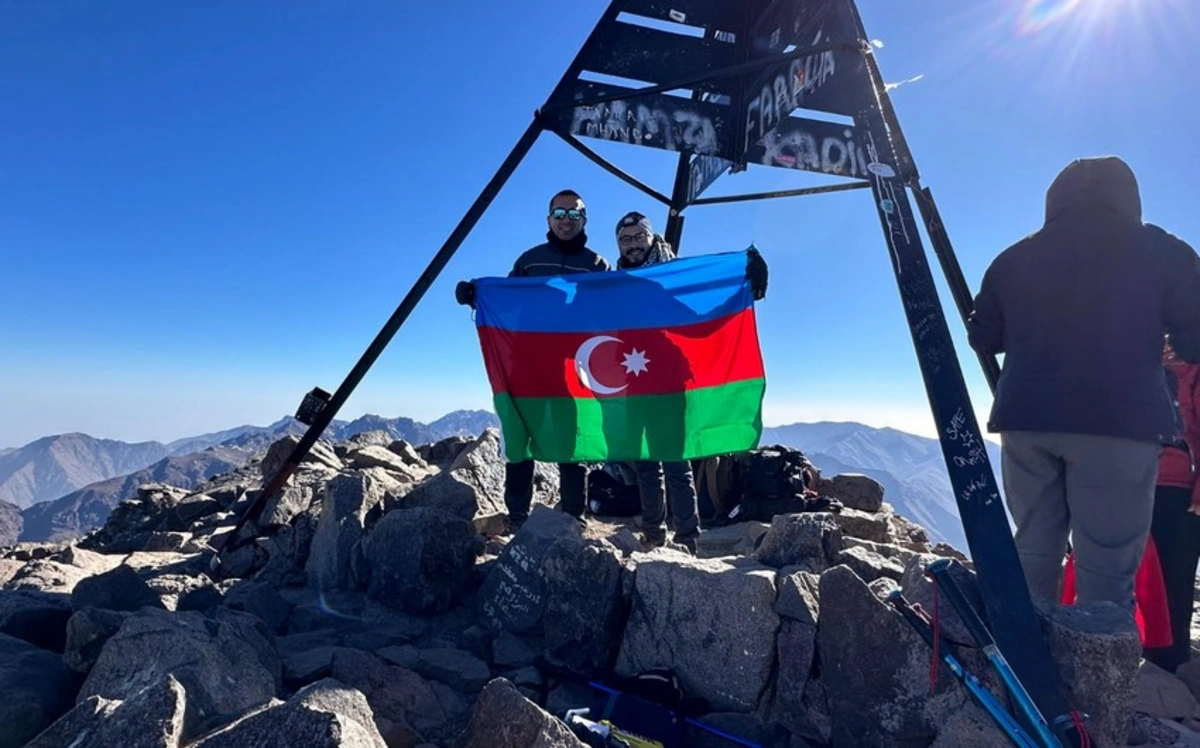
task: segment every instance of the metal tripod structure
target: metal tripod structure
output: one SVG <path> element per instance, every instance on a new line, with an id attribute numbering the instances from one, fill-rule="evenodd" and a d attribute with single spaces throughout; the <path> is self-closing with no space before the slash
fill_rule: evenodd
<path id="1" fill-rule="evenodd" d="M 313 389 L 296 417 L 310 426 L 281 469 L 272 476 L 223 541 L 228 549 L 253 538 L 253 526 L 268 498 L 280 491 L 544 131 L 553 133 L 595 164 L 668 207 L 667 240 L 680 245 L 686 209 L 695 206 L 862 189 L 872 193 L 984 599 L 997 640 L 1040 708 L 1049 716 L 1066 713 L 1065 703 L 1029 597 L 992 471 L 910 202 L 911 193 L 961 317 L 969 316 L 973 300 L 928 187 L 923 187 L 853 0 L 612 0 L 572 63 L 514 147 L 334 394 Z M 845 183 L 772 192 L 707 198 L 701 195 L 720 177 L 751 165 L 816 172 L 844 178 Z M 679 156 L 670 195 L 662 194 L 595 153 L 581 137 L 676 151 Z M 853 126 L 794 115 L 799 110 L 820 111 L 853 120 Z M 1000 370 L 994 357 L 979 357 L 986 379 L 993 390 Z M 644 82 L 634 89 L 602 80 Z"/>

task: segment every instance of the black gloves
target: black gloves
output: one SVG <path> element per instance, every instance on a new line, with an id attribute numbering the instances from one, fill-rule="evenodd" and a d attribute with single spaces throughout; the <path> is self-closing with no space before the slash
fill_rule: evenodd
<path id="1" fill-rule="evenodd" d="M 473 281 L 460 281 L 455 288 L 455 296 L 457 303 L 475 308 L 476 289 Z"/>
<path id="2" fill-rule="evenodd" d="M 746 279 L 750 282 L 754 300 L 760 300 L 765 297 L 768 284 L 768 266 L 756 248 L 752 246 L 747 251 L 748 257 L 746 271 Z"/>

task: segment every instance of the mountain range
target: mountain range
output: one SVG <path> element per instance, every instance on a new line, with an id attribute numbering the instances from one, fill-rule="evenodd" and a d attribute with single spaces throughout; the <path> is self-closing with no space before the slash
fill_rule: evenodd
<path id="1" fill-rule="evenodd" d="M 75 433 L 44 437 L 22 447 L 0 450 L 0 547 L 19 539 L 33 541 L 68 540 L 101 525 L 115 504 L 134 495 L 138 484 L 159 482 L 191 488 L 214 475 L 239 467 L 284 435 L 303 433 L 305 426 L 288 416 L 267 426 L 242 426 L 164 443 L 148 442 L 132 444 Z M 764 428 L 762 445 L 781 444 L 802 450 L 825 475 L 849 472 L 865 473 L 879 481 L 885 488 L 885 498 L 900 513 L 925 526 L 933 536 L 966 551 L 966 543 L 938 441 L 888 428 L 876 428 L 853 422 L 818 422 Z M 493 412 L 458 410 L 427 424 L 410 419 L 366 415 L 351 421 L 333 421 L 323 438 L 338 442 L 367 431 L 384 431 L 392 438 L 418 445 L 457 435 L 473 436 L 499 423 Z M 998 446 L 988 443 L 994 465 L 998 463 Z"/>

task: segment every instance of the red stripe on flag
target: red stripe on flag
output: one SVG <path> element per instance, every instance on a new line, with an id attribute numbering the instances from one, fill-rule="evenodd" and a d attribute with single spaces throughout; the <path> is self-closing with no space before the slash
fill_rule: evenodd
<path id="1" fill-rule="evenodd" d="M 495 394 L 507 393 L 515 397 L 621 397 L 631 395 L 664 394 L 765 377 L 752 307 L 716 320 L 660 330 L 637 329 L 597 333 L 546 333 L 518 332 L 480 326 L 479 334 L 490 383 Z"/>

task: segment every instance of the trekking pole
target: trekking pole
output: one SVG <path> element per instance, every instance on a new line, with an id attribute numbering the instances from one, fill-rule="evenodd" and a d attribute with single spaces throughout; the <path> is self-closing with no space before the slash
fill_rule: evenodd
<path id="1" fill-rule="evenodd" d="M 957 563 L 954 559 L 940 559 L 929 564 L 926 569 L 927 575 L 932 578 L 938 589 L 951 604 L 1001 679 L 1016 704 L 1036 733 L 1044 748 L 1062 748 L 1063 744 L 1058 739 L 1003 655 L 990 632 L 958 583 L 951 574 L 951 565 Z M 1056 724 L 1063 719 L 1074 721 L 1068 714 L 1056 720 Z M 1091 744 L 1089 739 L 1083 745 Z"/>
<path id="2" fill-rule="evenodd" d="M 976 676 L 965 668 L 948 648 L 947 644 L 940 636 L 936 638 L 931 625 L 904 597 L 900 589 L 896 589 L 888 596 L 887 600 L 917 632 L 934 651 L 940 654 L 941 659 L 959 680 L 980 707 L 984 709 L 997 725 L 1017 748 L 1038 748 L 1038 744 Z"/>
<path id="3" fill-rule="evenodd" d="M 754 743 L 690 717 L 682 716 L 682 720 L 686 723 L 732 743 L 749 748 L 763 748 L 758 744 Z M 619 690 L 595 681 L 586 681 L 590 687 L 613 696 L 617 696 L 623 693 Z M 675 716 L 680 717 L 680 715 L 667 707 L 658 705 Z"/>

